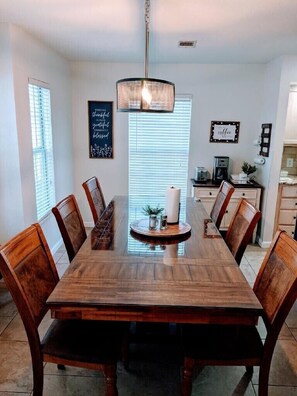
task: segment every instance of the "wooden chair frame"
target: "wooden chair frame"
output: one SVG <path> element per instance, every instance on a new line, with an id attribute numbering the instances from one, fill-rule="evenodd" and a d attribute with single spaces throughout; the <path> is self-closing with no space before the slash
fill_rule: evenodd
<path id="1" fill-rule="evenodd" d="M 211 211 L 210 216 L 213 221 L 218 229 L 219 229 L 224 215 L 232 195 L 235 189 L 231 184 L 224 180 L 223 180 L 221 184 L 217 195 L 213 206 Z"/>
<path id="2" fill-rule="evenodd" d="M 278 231 L 275 236 L 259 270 L 253 289 L 264 309 L 263 319 L 268 333 L 263 344 L 261 338 L 255 326 L 226 326 L 205 325 L 204 327 L 197 325 L 192 329 L 184 325 L 184 343 L 188 345 L 185 347 L 182 386 L 182 396 L 191 396 L 193 370 L 195 366 L 219 365 L 226 366 L 246 366 L 247 372 L 252 375 L 254 365 L 260 366 L 258 396 L 268 396 L 268 385 L 271 362 L 276 342 L 281 329 L 288 314 L 297 298 L 297 242 L 290 237 L 285 231 Z M 247 334 L 246 340 L 239 338 L 238 346 L 228 355 L 224 346 L 230 333 L 234 335 L 230 345 L 237 343 L 236 335 Z M 198 340 L 201 333 L 209 335 L 213 329 L 216 336 L 209 337 L 208 343 L 203 340 L 198 347 L 194 340 Z M 211 357 L 209 352 L 215 339 L 220 344 Z M 255 345 L 254 349 L 249 347 L 247 343 Z M 192 345 L 195 345 L 195 350 L 191 351 Z"/>
<path id="3" fill-rule="evenodd" d="M 257 209 L 249 202 L 245 199 L 241 198 L 237 206 L 230 223 L 225 237 L 225 241 L 233 255 L 238 265 L 240 265 L 241 260 L 245 250 L 248 244 L 251 240 L 254 230 L 257 224 L 261 217 L 261 212 Z"/>
<path id="4" fill-rule="evenodd" d="M 98 220 L 101 216 L 103 212 L 106 208 L 106 205 L 103 193 L 99 182 L 97 178 L 98 177 L 93 176 L 83 183 L 82 186 L 84 188 L 87 198 L 90 207 L 94 222 L 96 224 Z"/>
<path id="5" fill-rule="evenodd" d="M 83 221 L 75 196 L 72 194 L 67 197 L 61 201 L 54 207 L 53 206 L 52 211 L 55 217 L 63 239 L 68 256 L 70 261 L 72 261 L 80 247 L 87 237 L 87 236 Z"/>
<path id="6" fill-rule="evenodd" d="M 43 390 L 43 361 L 58 364 L 58 368 L 68 365 L 101 371 L 103 371 L 106 379 L 106 396 L 117 396 L 116 379 L 116 365 L 118 356 L 120 352 L 122 328 L 117 322 L 107 322 L 75 320 L 53 320 L 42 342 L 39 335 L 38 327 L 48 310 L 46 301 L 58 282 L 59 278 L 55 264 L 43 233 L 39 224 L 34 224 L 23 231 L 2 247 L 0 251 L 0 269 L 3 275 L 5 283 L 13 298 L 23 322 L 28 338 L 31 353 L 33 376 L 33 396 L 42 396 Z"/>

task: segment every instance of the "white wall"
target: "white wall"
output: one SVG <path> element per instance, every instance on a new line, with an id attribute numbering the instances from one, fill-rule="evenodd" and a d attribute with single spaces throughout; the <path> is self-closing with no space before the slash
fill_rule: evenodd
<path id="1" fill-rule="evenodd" d="M 225 155 L 230 157 L 232 161 L 232 171 L 238 174 L 243 161 L 252 162 L 258 150 L 251 144 L 261 131 L 261 112 L 263 97 L 263 85 L 266 69 L 266 65 L 192 65 L 170 64 L 156 65 L 152 64 L 149 73 L 151 77 L 167 79 L 176 83 L 176 94 L 192 94 L 193 98 L 192 117 L 192 133 L 190 146 L 188 196 L 191 192 L 190 178 L 194 176 L 194 167 L 199 166 L 205 166 L 211 173 L 213 166 L 213 156 L 218 155 Z M 81 184 L 85 180 L 89 177 L 95 175 L 99 177 L 107 202 L 116 194 L 128 194 L 128 113 L 117 113 L 116 108 L 116 80 L 127 77 L 143 77 L 143 64 L 107 64 L 87 62 L 72 63 L 74 156 L 75 176 L 75 193 L 78 198 L 82 213 L 86 222 L 91 222 L 91 215 Z M 88 148 L 87 100 L 114 101 L 114 159 L 89 159 Z M 239 144 L 213 143 L 209 142 L 211 120 L 240 121 Z"/>
<path id="2" fill-rule="evenodd" d="M 1 159 L 0 182 L 1 226 L 0 243 L 24 227 L 36 221 L 28 95 L 28 76 L 49 83 L 51 89 L 53 132 L 57 202 L 73 191 L 77 197 L 85 222 L 92 224 L 90 211 L 81 184 L 85 180 L 94 174 L 99 177 L 107 202 L 116 194 L 128 194 L 128 114 L 116 112 L 116 81 L 122 77 L 143 77 L 143 64 L 113 64 L 85 62 L 69 62 L 35 38 L 15 26 L 0 25 L 0 59 L 1 83 L 5 90 L 0 90 L 1 105 Z M 276 197 L 289 89 L 290 84 L 297 81 L 297 57 L 277 59 L 268 65 L 216 65 L 172 64 L 150 65 L 150 76 L 175 81 L 177 94 L 191 94 L 193 98 L 192 119 L 192 133 L 190 145 L 188 196 L 191 192 L 191 180 L 196 166 L 205 166 L 211 173 L 214 155 L 225 155 L 231 158 L 231 172 L 238 173 L 243 161 L 252 162 L 258 150 L 251 142 L 261 133 L 261 123 L 273 123 L 271 153 L 264 166 L 259 168 L 256 175 L 265 188 L 263 204 L 262 241 L 268 244 L 272 237 Z M 114 101 L 114 159 L 89 159 L 88 134 L 88 100 Z M 215 120 L 240 121 L 239 144 L 209 143 L 210 123 Z M 49 216 L 42 224 L 51 247 L 56 245 L 60 236 L 53 218 Z"/>
<path id="3" fill-rule="evenodd" d="M 13 140 L 15 149 L 19 151 L 19 159 L 15 162 L 12 155 L 9 161 L 9 167 L 7 176 L 10 180 L 10 184 L 5 182 L 5 189 L 9 189 L 14 177 L 12 168 L 16 166 L 21 178 L 19 184 L 21 193 L 18 197 L 18 204 L 22 207 L 24 220 L 22 225 L 19 221 L 13 232 L 19 231 L 23 228 L 37 221 L 36 217 L 35 194 L 33 166 L 28 88 L 28 81 L 29 77 L 48 83 L 51 91 L 52 119 L 55 171 L 56 201 L 73 192 L 72 129 L 70 67 L 69 62 L 60 55 L 26 32 L 15 26 L 10 26 L 10 44 L 11 50 L 10 63 L 10 72 L 13 77 L 14 91 L 15 111 L 11 109 L 9 113 L 10 122 L 16 119 L 17 128 L 6 130 L 5 139 L 7 144 Z M 50 246 L 54 248 L 60 240 L 60 235 L 54 218 L 51 214 L 41 222 L 45 234 Z M 1 213 L 11 213 L 10 217 L 5 223 L 1 223 L 1 229 L 9 230 L 10 223 L 14 223 L 18 213 L 12 213 L 12 200 L 1 206 Z M 6 232 L 5 239 L 11 236 Z M 0 179 L 2 183 L 2 174 Z"/>
<path id="4" fill-rule="evenodd" d="M 266 172 L 263 176 L 262 182 L 266 187 L 263 206 L 262 235 L 262 239 L 261 244 L 263 247 L 268 246 L 273 236 L 274 228 L 274 222 L 277 199 L 278 187 L 282 156 L 286 122 L 290 85 L 297 82 L 297 56 L 278 58 L 269 64 L 265 84 L 265 97 L 262 120 L 267 123 L 269 118 L 273 125 L 272 129 L 271 150 L 265 166 Z"/>
<path id="5" fill-rule="evenodd" d="M 21 229 L 23 228 L 24 224 L 21 188 L 21 181 L 19 159 L 19 150 L 16 124 L 15 103 L 13 85 L 12 58 L 12 53 L 10 39 L 10 30 L 8 25 L 0 24 L 0 119 L 0 212 L 0 244 L 10 238 Z"/>

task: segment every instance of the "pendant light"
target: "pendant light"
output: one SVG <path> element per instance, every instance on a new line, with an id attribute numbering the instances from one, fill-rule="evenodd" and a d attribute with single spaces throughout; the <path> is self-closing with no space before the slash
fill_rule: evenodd
<path id="1" fill-rule="evenodd" d="M 149 44 L 149 24 L 150 4 L 150 0 L 145 0 L 145 34 L 146 38 L 145 43 L 145 78 L 129 78 L 118 80 L 116 84 L 117 90 L 117 110 L 124 112 L 149 112 L 168 113 L 173 112 L 175 99 L 175 85 L 171 82 L 164 80 L 148 78 L 148 66 Z"/>

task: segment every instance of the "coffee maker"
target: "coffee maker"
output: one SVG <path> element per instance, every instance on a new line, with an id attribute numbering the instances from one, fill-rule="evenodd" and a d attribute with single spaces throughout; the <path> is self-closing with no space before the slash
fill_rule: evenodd
<path id="1" fill-rule="evenodd" d="M 214 157 L 213 176 L 213 182 L 216 184 L 220 184 L 223 180 L 227 180 L 228 178 L 229 158 L 230 157 L 222 156 L 216 156 Z"/>

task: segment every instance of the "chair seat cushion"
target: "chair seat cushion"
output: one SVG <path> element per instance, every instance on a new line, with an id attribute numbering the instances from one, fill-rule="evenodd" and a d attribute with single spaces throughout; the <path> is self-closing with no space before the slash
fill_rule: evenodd
<path id="1" fill-rule="evenodd" d="M 83 320 L 54 320 L 43 339 L 41 344 L 43 353 L 60 358 L 68 360 L 102 364 L 116 362 L 119 357 L 122 340 L 127 327 L 126 323 Z"/>
<path id="2" fill-rule="evenodd" d="M 184 356 L 191 357 L 196 359 L 217 361 L 254 359 L 260 361 L 263 349 L 263 344 L 256 327 L 252 326 L 214 325 L 182 325 L 182 339 L 184 352 Z"/>

